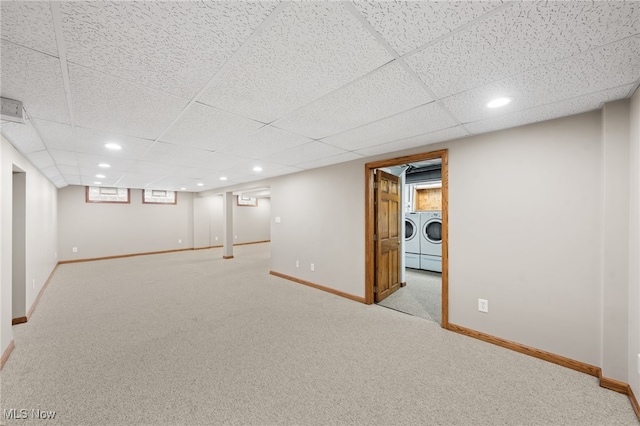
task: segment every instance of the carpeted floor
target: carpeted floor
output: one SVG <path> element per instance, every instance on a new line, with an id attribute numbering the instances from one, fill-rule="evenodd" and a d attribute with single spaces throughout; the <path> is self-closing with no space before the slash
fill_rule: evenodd
<path id="1" fill-rule="evenodd" d="M 405 273 L 406 285 L 378 303 L 378 305 L 419 317 L 441 324 L 442 312 L 442 293 L 441 288 L 442 284 L 441 273 L 406 268 Z"/>
<path id="2" fill-rule="evenodd" d="M 56 411 L 54 420 L 5 420 L 7 424 L 126 425 L 517 425 L 635 425 L 639 424 L 626 396 L 599 387 L 596 378 L 441 329 L 438 324 L 374 305 L 369 306 L 269 275 L 269 244 L 237 247 L 234 260 L 221 260 L 221 249 L 203 250 L 63 265 L 59 267 L 29 323 L 13 326 L 16 348 L 0 374 L 2 409 Z"/>

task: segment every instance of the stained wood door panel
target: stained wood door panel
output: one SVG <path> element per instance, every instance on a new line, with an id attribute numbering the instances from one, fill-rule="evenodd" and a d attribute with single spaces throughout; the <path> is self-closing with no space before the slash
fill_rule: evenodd
<path id="1" fill-rule="evenodd" d="M 378 170 L 376 174 L 375 206 L 376 236 L 375 252 L 376 264 L 375 302 L 379 302 L 400 288 L 400 229 L 401 224 L 400 203 L 400 182 L 398 177 L 382 171 Z"/>

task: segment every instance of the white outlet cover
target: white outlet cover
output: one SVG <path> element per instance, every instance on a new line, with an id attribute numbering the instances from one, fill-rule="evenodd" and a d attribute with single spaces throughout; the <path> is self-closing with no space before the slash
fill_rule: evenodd
<path id="1" fill-rule="evenodd" d="M 481 312 L 488 313 L 488 300 L 484 299 L 478 299 L 478 310 Z"/>

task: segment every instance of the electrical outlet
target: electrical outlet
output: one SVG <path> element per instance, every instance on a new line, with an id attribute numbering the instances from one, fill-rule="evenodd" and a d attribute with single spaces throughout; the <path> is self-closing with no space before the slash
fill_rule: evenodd
<path id="1" fill-rule="evenodd" d="M 638 368 L 637 366 L 638 370 L 639 375 L 640 373 L 640 354 L 638 354 Z"/>
<path id="2" fill-rule="evenodd" d="M 54 258 L 57 259 L 57 251 L 55 251 L 54 254 Z"/>
<path id="3" fill-rule="evenodd" d="M 178 239 L 178 244 L 182 244 L 182 239 Z"/>
<path id="4" fill-rule="evenodd" d="M 73 253 L 76 253 L 78 251 L 77 247 L 73 247 L 72 250 Z"/>
<path id="5" fill-rule="evenodd" d="M 35 289 L 35 279 L 32 279 L 32 288 Z"/>
<path id="6" fill-rule="evenodd" d="M 311 271 L 315 271 L 315 267 L 314 263 L 311 263 L 310 267 Z"/>
<path id="7" fill-rule="evenodd" d="M 236 234 L 235 237 L 236 240 L 238 238 Z"/>
<path id="8" fill-rule="evenodd" d="M 299 262 L 300 261 L 296 260 L 296 267 L 299 268 Z"/>
<path id="9" fill-rule="evenodd" d="M 484 299 L 478 299 L 478 310 L 481 312 L 488 313 L 488 300 Z"/>
<path id="10" fill-rule="evenodd" d="M 219 237 L 217 235 L 215 238 L 215 241 L 218 241 Z"/>

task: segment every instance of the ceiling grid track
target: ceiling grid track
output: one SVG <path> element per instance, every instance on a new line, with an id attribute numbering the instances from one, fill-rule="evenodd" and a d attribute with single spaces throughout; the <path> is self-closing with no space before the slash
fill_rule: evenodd
<path id="1" fill-rule="evenodd" d="M 245 51 L 252 42 L 267 28 L 268 28 L 278 15 L 288 6 L 288 2 L 281 2 L 264 20 L 252 33 L 245 41 L 231 56 L 216 72 L 213 76 L 188 103 L 183 109 L 169 124 L 138 159 L 139 162 L 154 146 L 175 124 L 179 120 L 188 112 L 192 105 L 196 103 L 202 94 L 206 92 L 213 84 L 221 74 L 238 55 Z M 146 184 L 145 188 L 164 178 L 164 176 Z M 123 176 L 114 184 L 117 186 L 124 176 Z"/>
<path id="2" fill-rule="evenodd" d="M 447 109 L 437 96 L 404 60 L 378 32 L 359 11 L 355 8 L 351 2 L 343 2 L 345 6 L 351 13 L 376 39 L 395 59 L 412 77 L 418 84 L 420 84 L 430 97 L 446 112 L 449 117 L 463 129 L 468 134 L 472 134 L 469 131 L 448 108 Z M 448 33 L 447 37 L 451 35 L 453 33 Z"/>
<path id="3" fill-rule="evenodd" d="M 64 39 L 61 15 L 58 2 L 51 2 L 50 5 L 58 52 L 64 88 L 70 121 L 71 126 L 74 138 L 75 155 L 78 168 L 78 176 L 81 176 L 80 169 L 80 164 L 78 156 L 77 145 L 78 143 L 76 131 L 75 117 L 70 85 L 70 81 L 68 67 L 66 46 Z"/>

